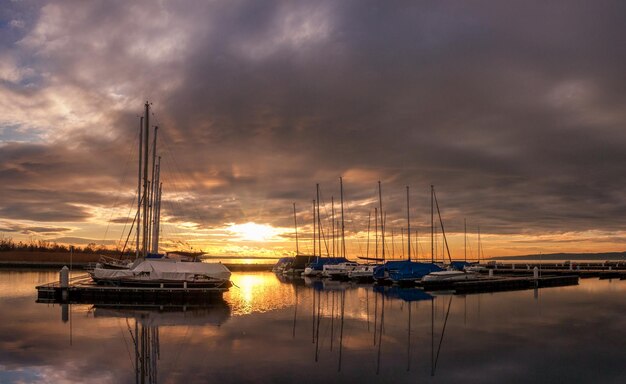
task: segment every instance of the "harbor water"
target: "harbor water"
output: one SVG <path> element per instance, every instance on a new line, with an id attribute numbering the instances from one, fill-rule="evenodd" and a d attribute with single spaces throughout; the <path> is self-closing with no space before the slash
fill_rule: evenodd
<path id="1" fill-rule="evenodd" d="M 578 382 L 623 383 L 626 378 L 626 368 L 623 363 L 623 347 L 626 340 L 626 281 L 582 279 L 577 286 L 471 295 L 431 294 L 420 290 L 279 277 L 269 272 L 234 272 L 232 278 L 234 285 L 222 298 L 201 306 L 94 305 L 89 303 L 68 305 L 37 303 L 35 286 L 58 279 L 58 271 L 26 271 L 0 270 L 0 383 L 208 383 L 338 383 L 343 382 L 392 383 L 533 383 Z"/>

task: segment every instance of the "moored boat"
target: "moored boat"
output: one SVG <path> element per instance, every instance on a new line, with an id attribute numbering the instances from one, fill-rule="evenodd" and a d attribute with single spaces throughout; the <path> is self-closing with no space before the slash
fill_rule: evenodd
<path id="1" fill-rule="evenodd" d="M 154 135 L 152 151 L 152 180 L 149 180 L 148 160 L 150 103 L 146 102 L 145 107 L 145 113 L 140 127 L 138 185 L 137 193 L 136 236 L 136 253 L 134 262 L 126 268 L 125 264 L 113 269 L 109 264 L 98 264 L 90 273 L 92 280 L 98 284 L 103 284 L 119 286 L 194 287 L 215 287 L 226 288 L 231 286 L 230 279 L 231 273 L 222 263 L 189 262 L 187 257 L 183 255 L 176 255 L 170 258 L 159 254 L 160 215 L 162 190 L 162 183 L 160 183 L 160 156 L 157 163 L 157 133 L 158 127 L 154 127 Z"/>

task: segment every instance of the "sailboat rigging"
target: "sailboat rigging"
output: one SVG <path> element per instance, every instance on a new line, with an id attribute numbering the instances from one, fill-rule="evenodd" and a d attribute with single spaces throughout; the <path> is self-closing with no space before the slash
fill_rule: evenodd
<path id="1" fill-rule="evenodd" d="M 144 117 L 140 120 L 143 124 L 143 133 L 140 133 L 139 154 L 137 230 L 137 247 L 135 260 L 128 266 L 113 269 L 101 263 L 89 272 L 95 283 L 122 286 L 144 286 L 177 287 L 181 286 L 196 287 L 217 287 L 226 288 L 231 286 L 230 277 L 231 273 L 222 263 L 186 262 L 180 259 L 170 258 L 158 253 L 159 239 L 162 187 L 160 180 L 161 158 L 156 156 L 157 148 L 157 137 L 158 127 L 154 127 L 154 137 L 153 142 L 151 180 L 148 179 L 149 111 L 151 105 L 146 101 Z M 141 252 L 138 250 L 141 244 Z"/>

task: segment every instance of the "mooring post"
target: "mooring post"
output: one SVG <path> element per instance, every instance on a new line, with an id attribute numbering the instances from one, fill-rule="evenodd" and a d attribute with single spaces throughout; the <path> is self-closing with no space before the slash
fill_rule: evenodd
<path id="1" fill-rule="evenodd" d="M 536 265 L 533 269 L 533 277 L 536 281 L 538 279 L 539 275 L 539 270 L 537 266 Z"/>
<path id="2" fill-rule="evenodd" d="M 69 279 L 69 270 L 67 266 L 64 266 L 61 270 L 60 272 L 59 281 L 61 289 L 61 300 L 66 301 L 68 297 Z"/>
<path id="3" fill-rule="evenodd" d="M 514 262 L 511 266 L 511 270 L 515 270 L 515 265 Z"/>
<path id="4" fill-rule="evenodd" d="M 490 278 L 493 277 L 493 269 L 489 269 L 489 275 L 488 275 Z"/>

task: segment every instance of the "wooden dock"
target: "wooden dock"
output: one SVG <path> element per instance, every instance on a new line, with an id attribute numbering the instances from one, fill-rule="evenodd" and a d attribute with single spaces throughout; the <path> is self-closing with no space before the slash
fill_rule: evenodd
<path id="1" fill-rule="evenodd" d="M 92 282 L 88 274 L 71 278 L 68 287 L 62 287 L 58 281 L 37 286 L 38 295 L 37 302 L 76 303 L 107 304 L 115 303 L 138 304 L 176 304 L 181 305 L 187 303 L 210 303 L 217 298 L 221 299 L 222 294 L 229 288 L 197 288 L 175 287 L 127 287 L 98 285 Z"/>
<path id="2" fill-rule="evenodd" d="M 560 276 L 577 276 L 581 278 L 592 278 L 609 279 L 613 278 L 620 279 L 626 279 L 626 270 L 617 269 L 554 269 L 542 268 L 539 273 L 543 275 Z M 523 268 L 507 269 L 498 267 L 498 269 L 492 269 L 494 275 L 505 275 L 509 276 L 513 275 L 518 276 L 525 276 L 533 273 L 533 271 L 529 270 L 525 267 Z"/>
<path id="3" fill-rule="evenodd" d="M 532 276 L 509 276 L 487 277 L 482 276 L 472 280 L 458 281 L 432 281 L 420 282 L 425 291 L 453 291 L 459 294 L 489 292 L 519 290 L 560 286 L 577 285 L 579 281 L 579 277 L 575 275 L 570 275 L 566 276 L 543 276 L 536 278 Z"/>

